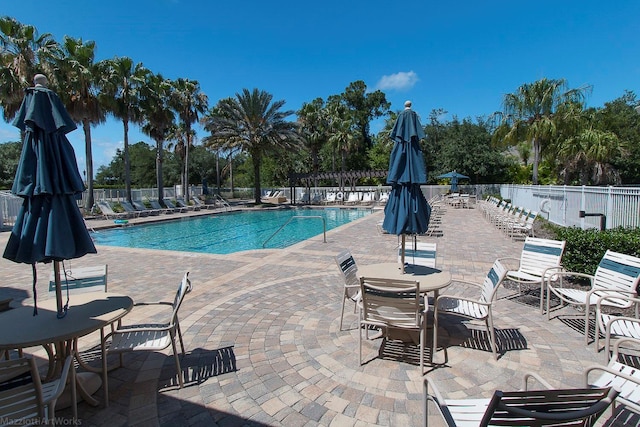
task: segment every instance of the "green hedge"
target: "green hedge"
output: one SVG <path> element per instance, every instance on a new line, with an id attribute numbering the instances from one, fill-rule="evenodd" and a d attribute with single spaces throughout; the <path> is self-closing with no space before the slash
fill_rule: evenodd
<path id="1" fill-rule="evenodd" d="M 566 246 L 562 261 L 563 266 L 569 271 L 581 272 L 593 275 L 600 261 L 607 249 L 626 254 L 640 257 L 640 228 L 625 228 L 621 227 L 603 231 L 594 229 L 582 230 L 576 227 L 563 227 L 550 224 L 548 227 L 557 240 L 566 240 Z"/>

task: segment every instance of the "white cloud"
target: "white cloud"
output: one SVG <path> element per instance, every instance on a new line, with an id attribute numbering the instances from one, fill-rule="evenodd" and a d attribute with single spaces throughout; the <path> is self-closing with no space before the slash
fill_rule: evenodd
<path id="1" fill-rule="evenodd" d="M 417 75 L 413 70 L 408 72 L 400 72 L 393 74 L 389 75 L 385 75 L 380 79 L 376 85 L 376 88 L 382 90 L 408 90 L 412 88 L 419 80 Z"/>

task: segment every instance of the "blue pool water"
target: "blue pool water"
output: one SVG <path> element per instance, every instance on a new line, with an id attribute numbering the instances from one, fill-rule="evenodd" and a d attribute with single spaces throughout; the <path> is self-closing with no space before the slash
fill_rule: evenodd
<path id="1" fill-rule="evenodd" d="M 301 209 L 246 211 L 187 218 L 145 225 L 131 226 L 100 231 L 92 234 L 96 244 L 101 245 L 221 254 L 226 254 L 245 250 L 262 249 L 265 242 L 293 216 L 306 216 L 303 218 L 295 218 L 268 242 L 264 249 L 283 248 L 323 233 L 323 224 L 320 218 L 306 218 L 312 216 L 321 216 L 325 219 L 327 231 L 372 213 L 370 209 L 347 209 L 327 208 L 325 209 Z"/>

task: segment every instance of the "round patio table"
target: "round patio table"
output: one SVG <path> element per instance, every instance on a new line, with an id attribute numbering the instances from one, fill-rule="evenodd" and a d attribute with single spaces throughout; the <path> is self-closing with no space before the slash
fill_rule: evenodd
<path id="1" fill-rule="evenodd" d="M 368 277 L 395 280 L 415 280 L 419 282 L 419 289 L 421 293 L 434 292 L 434 299 L 437 298 L 439 290 L 448 286 L 451 282 L 451 272 L 424 266 L 409 264 L 405 265 L 405 273 L 402 273 L 400 264 L 396 263 L 382 263 L 376 264 L 358 266 L 358 275 L 361 277 Z"/>
<path id="2" fill-rule="evenodd" d="M 0 351 L 39 346 L 45 347 L 50 357 L 50 365 L 49 376 L 51 373 L 51 362 L 56 365 L 55 372 L 68 355 L 72 354 L 84 367 L 78 355 L 77 339 L 100 329 L 102 339 L 103 329 L 125 316 L 133 308 L 133 301 L 129 296 L 108 292 L 89 292 L 70 295 L 68 313 L 62 318 L 57 318 L 56 298 L 38 302 L 38 314 L 33 316 L 33 306 L 23 306 L 0 313 Z M 90 381 L 77 375 L 77 389 L 83 399 L 94 406 L 98 403 L 91 395 L 97 388 L 90 392 L 85 385 Z M 77 396 L 71 396 L 74 418 L 77 418 Z M 106 390 L 106 371 L 103 369 L 103 385 Z M 50 351 L 50 344 L 54 344 L 55 354 Z M 102 345 L 103 368 L 104 367 L 104 346 Z"/>

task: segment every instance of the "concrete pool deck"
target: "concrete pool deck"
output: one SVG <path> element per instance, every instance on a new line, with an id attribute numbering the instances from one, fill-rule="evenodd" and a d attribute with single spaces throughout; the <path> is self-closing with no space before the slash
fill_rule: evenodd
<path id="1" fill-rule="evenodd" d="M 109 264 L 109 291 L 127 294 L 137 301 L 170 301 L 184 272 L 189 271 L 193 286 L 181 309 L 180 321 L 187 353 L 181 360 L 186 387 L 176 388 L 176 369 L 170 352 L 158 353 L 138 352 L 126 355 L 124 366 L 109 373 L 110 406 L 106 408 L 79 403 L 79 416 L 83 426 L 220 425 L 319 426 L 420 425 L 422 421 L 422 379 L 417 363 L 406 357 L 396 360 L 392 342 L 379 352 L 381 339 L 364 343 L 365 365 L 359 366 L 357 316 L 346 309 L 345 331 L 339 332 L 342 279 L 333 258 L 340 250 L 349 249 L 359 265 L 396 261 L 397 236 L 380 234 L 375 224 L 384 218 L 380 211 L 328 232 L 326 244 L 320 235 L 283 250 L 250 251 L 226 255 L 216 255 L 98 246 L 98 254 L 65 262 L 74 267 Z M 584 336 L 564 318 L 572 309 L 561 310 L 562 317 L 548 321 L 539 312 L 536 300 L 516 297 L 512 287 L 501 289 L 493 314 L 502 353 L 496 362 L 482 335 L 454 319 L 442 322 L 442 346 L 435 357 L 448 362 L 427 372 L 447 397 L 488 397 L 496 389 L 519 390 L 524 372 L 535 371 L 556 386 L 582 386 L 584 368 L 604 361 L 605 355 L 583 345 Z M 419 239 L 437 242 L 437 266 L 452 272 L 453 278 L 480 282 L 497 257 L 519 256 L 523 242 L 512 242 L 485 221 L 479 209 L 448 209 L 443 218 L 443 237 Z M 0 298 L 12 296 L 15 304 L 31 304 L 31 267 L 0 258 Z M 126 324 L 149 320 L 155 313 L 134 311 L 124 319 Z M 81 349 L 91 349 L 99 342 L 96 333 L 80 340 Z M 52 266 L 37 265 L 42 290 Z M 626 425 L 619 414 L 605 425 Z M 0 247 L 5 247 L 9 232 L 0 233 Z M 461 287 L 453 284 L 445 293 L 461 293 Z M 56 411 L 57 416 L 70 417 L 69 409 Z M 41 350 L 33 349 L 36 355 L 44 355 Z"/>

